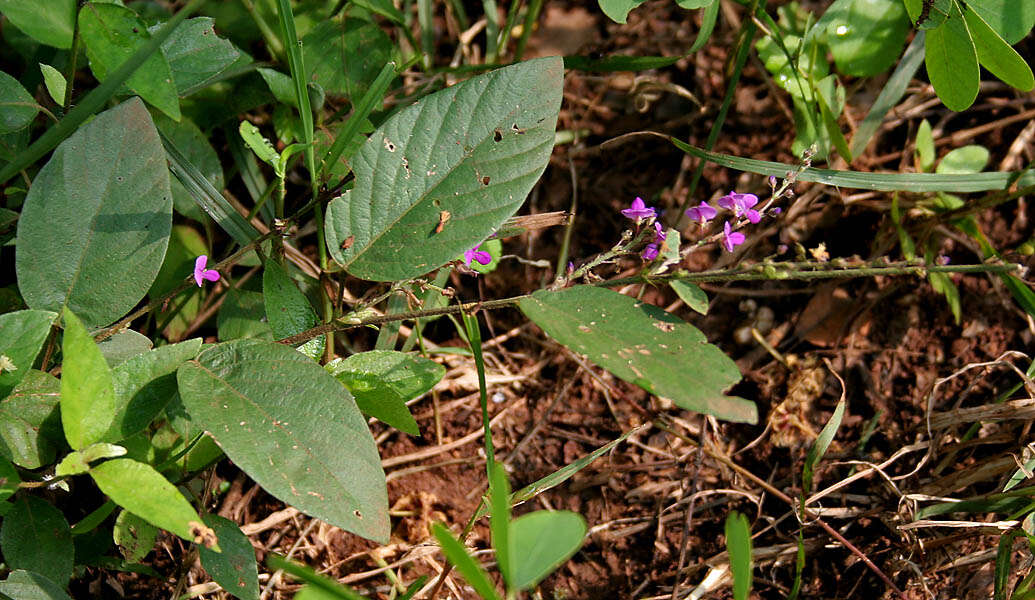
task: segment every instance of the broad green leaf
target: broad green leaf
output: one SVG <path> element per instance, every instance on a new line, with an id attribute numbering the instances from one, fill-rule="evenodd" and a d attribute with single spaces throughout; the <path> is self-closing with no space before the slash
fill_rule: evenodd
<path id="1" fill-rule="evenodd" d="M 391 281 L 418 276 L 442 265 L 483 240 L 515 213 L 545 168 L 553 146 L 562 85 L 562 61 L 555 57 L 522 62 L 481 75 L 426 97 L 393 115 L 365 144 L 353 161 L 355 188 L 328 204 L 326 224 L 328 249 L 335 260 L 354 276 L 370 280 Z M 435 233 L 445 211 L 451 218 L 439 233 Z M 350 236 L 354 241 L 348 249 L 341 247 Z"/>
<path id="2" fill-rule="evenodd" d="M 102 439 L 112 422 L 115 408 L 114 393 L 111 371 L 101 352 L 78 318 L 68 309 L 63 312 L 64 332 L 62 351 L 64 359 L 61 376 L 61 399 L 60 404 L 62 425 L 69 445 L 76 451 Z"/>
<path id="3" fill-rule="evenodd" d="M 45 166 L 39 171 L 27 196 L 18 225 L 16 268 L 20 291 L 30 307 L 58 311 L 67 305 L 91 328 L 109 324 L 133 308 L 145 294 L 157 274 L 166 250 L 171 224 L 171 195 L 164 153 L 149 114 L 140 100 L 135 97 L 97 116 L 60 145 Z"/>
<path id="4" fill-rule="evenodd" d="M 41 574 L 24 570 L 16 570 L 11 572 L 6 580 L 0 582 L 0 593 L 4 594 L 13 599 L 20 600 L 72 600 L 58 584 Z"/>
<path id="5" fill-rule="evenodd" d="M 1035 86 L 1035 77 L 1028 62 L 1015 50 L 974 11 L 968 10 L 963 14 L 975 45 L 979 62 L 994 75 L 1007 84 L 1021 91 L 1031 91 Z"/>
<path id="6" fill-rule="evenodd" d="M 579 286 L 556 292 L 540 290 L 518 303 L 524 314 L 560 343 L 579 353 L 583 354 L 615 375 L 652 393 L 668 398 L 682 408 L 737 422 L 757 423 L 757 412 L 753 403 L 745 399 L 724 395 L 724 391 L 742 378 L 734 362 L 718 348 L 710 344 L 698 329 L 661 309 L 607 289 L 589 286 Z"/>
<path id="7" fill-rule="evenodd" d="M 161 268 L 148 293 L 152 301 L 162 298 L 182 284 L 185 278 L 192 273 L 196 258 L 200 255 L 209 253 L 204 237 L 194 228 L 188 225 L 174 225 L 171 232 L 168 248 Z M 155 310 L 156 319 L 163 335 L 170 340 L 178 340 L 185 334 L 194 322 L 201 310 L 203 295 L 208 292 L 193 285 L 175 296 L 163 302 L 159 308 Z"/>
<path id="8" fill-rule="evenodd" d="M 824 26 L 829 47 L 840 72 L 859 77 L 872 76 L 885 71 L 894 64 L 905 44 L 909 21 L 901 0 L 837 0 L 826 11 L 816 27 Z"/>
<path id="9" fill-rule="evenodd" d="M 814 469 L 822 458 L 832 442 L 842 421 L 846 406 L 843 397 L 838 403 L 832 415 L 820 432 L 807 455 L 803 469 L 802 487 L 805 495 L 811 493 Z"/>
<path id="10" fill-rule="evenodd" d="M 138 563 L 149 553 L 154 546 L 159 532 L 158 528 L 140 517 L 128 511 L 122 510 L 117 518 L 113 531 L 113 538 L 124 558 L 130 563 Z"/>
<path id="11" fill-rule="evenodd" d="M 71 476 L 86 473 L 91 463 L 105 458 L 112 458 L 126 455 L 128 451 L 124 447 L 104 442 L 92 444 L 79 451 L 74 451 L 68 454 L 57 466 L 55 470 L 55 476 Z"/>
<path id="12" fill-rule="evenodd" d="M 627 23 L 627 17 L 629 12 L 644 2 L 646 0 L 597 0 L 602 12 L 613 21 L 623 24 Z"/>
<path id="13" fill-rule="evenodd" d="M 517 517 L 510 524 L 510 551 L 513 558 L 513 575 L 509 582 L 512 588 L 521 590 L 531 588 L 557 568 L 577 551 L 582 544 L 587 530 L 585 519 L 580 515 L 569 511 L 537 511 Z"/>
<path id="14" fill-rule="evenodd" d="M 47 45 L 63 49 L 71 49 L 76 15 L 76 0 L 47 0 L 42 2 L 38 0 L 0 0 L 0 12 L 17 28 L 37 41 Z"/>
<path id="15" fill-rule="evenodd" d="M 277 102 L 297 108 L 297 100 L 295 96 L 293 81 L 290 76 L 269 68 L 263 67 L 259 67 L 257 70 L 266 83 Z"/>
<path id="16" fill-rule="evenodd" d="M 735 600 L 747 600 L 752 586 L 753 572 L 753 560 L 750 527 L 746 516 L 734 510 L 727 518 L 725 524 L 726 545 L 729 557 L 730 569 L 733 581 L 733 592 Z"/>
<path id="17" fill-rule="evenodd" d="M 19 489 L 18 484 L 22 481 L 14 465 L 5 458 L 0 457 L 0 502 L 6 501 L 10 497 Z M 4 506 L 9 508 L 9 504 Z"/>
<path id="18" fill-rule="evenodd" d="M 922 172 L 930 171 L 934 166 L 936 155 L 936 150 L 932 130 L 930 123 L 927 119 L 923 119 L 917 129 L 915 147 L 915 158 L 917 169 Z"/>
<path id="19" fill-rule="evenodd" d="M 709 306 L 709 300 L 705 292 L 698 286 L 692 283 L 679 280 L 671 280 L 669 284 L 683 302 L 691 309 L 703 315 L 707 314 Z"/>
<path id="20" fill-rule="evenodd" d="M 279 166 L 279 154 L 268 139 L 263 135 L 256 126 L 247 121 L 242 121 L 239 126 L 239 134 L 244 141 L 260 160 L 275 168 Z M 278 173 L 279 177 L 283 173 Z"/>
<path id="21" fill-rule="evenodd" d="M 275 338 L 280 339 L 300 333 L 315 326 L 319 320 L 309 301 L 299 289 L 287 272 L 283 265 L 271 259 L 265 262 L 263 276 L 263 293 L 267 320 Z M 326 342 L 325 336 L 319 336 L 298 347 L 299 351 L 314 360 L 323 354 Z"/>
<path id="22" fill-rule="evenodd" d="M 222 190 L 225 186 L 224 173 L 218 156 L 205 135 L 194 122 L 184 116 L 178 123 L 158 113 L 155 118 L 155 124 L 162 136 L 169 140 L 182 154 L 204 177 L 217 190 Z M 174 208 L 179 213 L 200 223 L 205 223 L 206 215 L 185 186 L 175 177 L 171 177 L 170 182 Z"/>
<path id="23" fill-rule="evenodd" d="M 21 467 L 28 469 L 36 469 L 53 461 L 56 455 L 56 447 L 62 444 L 63 434 L 60 422 L 58 405 L 60 394 L 60 382 L 57 378 L 42 371 L 30 370 L 7 398 L 0 402 L 0 455 Z"/>
<path id="24" fill-rule="evenodd" d="M 989 150 L 982 146 L 976 145 L 969 145 L 952 150 L 942 158 L 936 169 L 936 173 L 943 174 L 972 174 L 982 171 L 988 164 L 990 157 Z"/>
<path id="25" fill-rule="evenodd" d="M 356 354 L 343 359 L 337 359 L 326 365 L 326 369 L 340 381 L 350 391 L 363 412 L 411 435 L 420 435 L 417 425 L 405 403 L 429 391 L 445 375 L 445 368 L 439 364 L 425 358 L 400 352 L 375 350 Z"/>
<path id="26" fill-rule="evenodd" d="M 23 495 L 13 500 L 13 507 L 4 517 L 0 531 L 0 539 L 6 566 L 12 569 L 22 569 L 43 575 L 63 588 L 72 576 L 74 548 L 69 525 L 62 513 L 50 503 L 31 495 Z"/>
<path id="27" fill-rule="evenodd" d="M 35 360 L 47 337 L 57 315 L 53 312 L 38 310 L 23 310 L 0 315 L 0 390 L 0 399 L 5 398 L 32 368 Z"/>
<path id="28" fill-rule="evenodd" d="M 103 340 L 97 344 L 109 367 L 114 368 L 120 364 L 140 354 L 147 352 L 153 348 L 153 342 L 147 337 L 134 330 L 126 329 Z"/>
<path id="29" fill-rule="evenodd" d="M 59 71 L 50 65 L 43 63 L 39 63 L 44 82 L 49 94 L 56 104 L 63 104 L 67 85 L 64 75 Z"/>
<path id="30" fill-rule="evenodd" d="M 204 547 L 199 548 L 201 563 L 207 573 L 229 593 L 241 600 L 259 600 L 259 588 L 255 550 L 248 538 L 234 522 L 217 515 L 206 514 L 203 518 L 206 525 L 212 528 L 220 541 L 221 552 L 217 553 Z"/>
<path id="31" fill-rule="evenodd" d="M 384 65 L 392 59 L 393 43 L 379 26 L 363 18 L 349 18 L 342 22 L 327 20 L 321 22 L 302 38 L 303 61 L 307 71 L 309 82 L 316 82 L 329 94 L 346 96 L 355 103 L 364 95 Z"/>
<path id="32" fill-rule="evenodd" d="M 943 25 L 927 32 L 926 42 L 925 63 L 929 78 L 938 96 L 946 107 L 957 112 L 964 110 L 972 105 L 978 94 L 980 82 L 980 74 L 976 48 L 958 5 L 953 2 L 950 11 L 950 16 Z"/>
<path id="33" fill-rule="evenodd" d="M 1020 467 L 1013 473 L 1004 486 L 1002 491 L 1006 492 L 1012 489 L 1028 478 L 1028 474 L 1035 470 L 1035 456 L 1026 460 L 1023 464 L 1023 468 Z"/>
<path id="34" fill-rule="evenodd" d="M 287 346 L 256 340 L 236 340 L 204 350 L 198 358 L 179 367 L 178 380 L 181 398 L 193 421 L 208 430 L 231 459 L 269 493 L 315 517 L 374 541 L 388 541 L 389 527 L 385 478 L 375 444 L 363 417 L 346 389 L 319 365 Z"/>
<path id="35" fill-rule="evenodd" d="M 177 488 L 149 465 L 126 458 L 116 458 L 90 468 L 90 474 L 102 492 L 118 505 L 156 526 L 189 541 L 218 549 L 217 539 L 212 530 L 203 524 L 198 514 Z"/>
<path id="36" fill-rule="evenodd" d="M 489 468 L 488 472 L 489 482 L 489 502 L 491 543 L 496 552 L 497 562 L 500 570 L 510 587 L 515 587 L 515 565 L 527 560 L 527 557 L 512 554 L 510 538 L 511 518 L 510 487 L 506 471 L 502 463 L 494 462 Z"/>
<path id="37" fill-rule="evenodd" d="M 35 118 L 39 111 L 39 107 L 35 100 L 25 89 L 18 80 L 5 72 L 0 71 L 0 135 L 15 132 L 28 126 Z"/>
<path id="38" fill-rule="evenodd" d="M 134 54 L 151 36 L 143 22 L 132 10 L 112 4 L 92 2 L 84 5 L 79 14 L 79 30 L 93 72 L 99 81 L 103 80 Z M 155 53 L 126 81 L 126 85 L 146 101 L 176 121 L 180 118 L 179 97 L 169 64 L 161 53 Z"/>
<path id="39" fill-rule="evenodd" d="M 242 56 L 240 51 L 230 42 L 217 36 L 214 29 L 214 19 L 206 16 L 188 19 L 162 43 L 161 50 L 168 64 L 175 82 L 178 93 L 182 95 L 187 91 L 208 81 L 233 64 Z M 154 34 L 161 28 L 161 23 L 149 28 L 149 33 Z"/>
<path id="40" fill-rule="evenodd" d="M 450 531 L 443 525 L 437 522 L 432 524 L 432 531 L 448 561 L 453 564 L 456 569 L 483 600 L 501 600 L 487 574 L 469 553 L 462 543 L 454 537 Z"/>
<path id="41" fill-rule="evenodd" d="M 112 441 L 118 441 L 144 430 L 175 396 L 177 389 L 175 372 L 182 363 L 196 356 L 201 347 L 201 337 L 176 344 L 166 345 L 137 356 L 115 367 L 112 372 L 115 401 L 114 418 L 105 439 Z"/>
<path id="42" fill-rule="evenodd" d="M 217 316 L 217 336 L 220 341 L 226 341 L 245 338 L 255 338 L 273 341 L 274 337 L 265 315 L 265 308 L 262 293 L 232 288 L 227 291 L 226 298 Z"/>
<path id="43" fill-rule="evenodd" d="M 954 0 L 903 0 L 911 23 L 917 28 L 922 31 L 938 28 L 944 23 L 949 16 L 951 5 Z"/>
<path id="44" fill-rule="evenodd" d="M 967 10 L 973 10 L 1010 45 L 1016 44 L 1029 34 L 1035 22 L 1035 0 L 966 0 Z"/>

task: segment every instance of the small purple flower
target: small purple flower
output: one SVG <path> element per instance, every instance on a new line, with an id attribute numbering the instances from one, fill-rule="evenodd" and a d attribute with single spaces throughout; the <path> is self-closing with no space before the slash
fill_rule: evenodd
<path id="1" fill-rule="evenodd" d="M 659 254 L 658 245 L 654 243 L 649 243 L 644 249 L 641 254 L 644 261 L 651 261 L 655 259 Z"/>
<path id="2" fill-rule="evenodd" d="M 729 194 L 719 199 L 717 202 L 721 207 L 732 210 L 737 217 L 744 216 L 752 223 L 758 223 L 761 217 L 759 213 L 751 208 L 758 203 L 758 198 L 753 194 L 742 194 L 731 191 Z"/>
<path id="3" fill-rule="evenodd" d="M 717 210 L 706 202 L 702 201 L 699 206 L 688 209 L 685 213 L 688 217 L 697 222 L 702 226 L 717 215 Z"/>
<path id="4" fill-rule="evenodd" d="M 768 183 L 770 187 L 775 189 L 777 186 L 777 179 L 774 175 L 770 175 L 768 178 Z"/>
<path id="5" fill-rule="evenodd" d="M 942 254 L 938 254 L 935 260 L 935 264 L 942 266 L 948 265 L 950 262 L 950 258 Z"/>
<path id="6" fill-rule="evenodd" d="M 733 253 L 735 246 L 742 244 L 745 240 L 745 235 L 739 232 L 731 232 L 730 224 L 727 220 L 724 225 L 724 230 L 722 244 L 727 252 Z"/>
<path id="7" fill-rule="evenodd" d="M 656 212 L 654 208 L 646 206 L 642 198 L 636 196 L 629 209 L 623 209 L 620 213 L 624 216 L 635 221 L 637 225 L 644 219 L 656 217 Z"/>
<path id="8" fill-rule="evenodd" d="M 779 207 L 773 207 L 771 210 L 771 214 L 774 216 L 778 215 L 782 213 L 782 209 Z"/>
<path id="9" fill-rule="evenodd" d="M 659 222 L 655 221 L 654 225 L 655 231 L 654 244 L 660 244 L 666 240 L 667 235 L 662 226 Z"/>
<path id="10" fill-rule="evenodd" d="M 482 265 L 488 265 L 492 260 L 491 254 L 486 251 L 480 251 L 479 248 L 481 244 L 480 243 L 474 247 L 464 252 L 464 262 L 466 266 L 470 266 L 473 259 Z"/>
<path id="11" fill-rule="evenodd" d="M 219 273 L 213 269 L 206 269 L 208 257 L 205 255 L 201 255 L 196 258 L 193 275 L 198 287 L 202 287 L 202 282 L 206 280 L 214 282 L 220 279 Z"/>

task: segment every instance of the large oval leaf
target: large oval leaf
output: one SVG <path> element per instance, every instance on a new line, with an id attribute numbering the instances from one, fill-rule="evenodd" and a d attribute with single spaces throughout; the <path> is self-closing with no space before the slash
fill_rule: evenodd
<path id="1" fill-rule="evenodd" d="M 151 119 L 141 100 L 134 98 L 100 114 L 61 144 L 33 181 L 18 224 L 16 266 L 19 288 L 29 307 L 57 311 L 68 305 L 88 328 L 107 325 L 126 313 L 144 296 L 162 264 L 171 228 L 171 195 L 165 155 Z"/>
<path id="2" fill-rule="evenodd" d="M 1015 44 L 1025 37 L 1035 24 L 1035 0 L 967 0 L 966 5 L 969 10 L 973 10 L 1009 44 Z"/>
<path id="3" fill-rule="evenodd" d="M 841 73 L 862 77 L 875 75 L 888 69 L 897 59 L 905 43 L 909 22 L 901 0 L 839 0 L 828 8 L 818 25 L 824 25 L 832 55 Z"/>
<path id="4" fill-rule="evenodd" d="M 41 574 L 61 586 L 66 585 L 72 575 L 74 551 L 69 525 L 62 513 L 51 504 L 39 498 L 26 495 L 16 499 L 11 509 L 4 518 L 0 532 L 0 541 L 7 566 L 13 569 L 23 569 Z"/>
<path id="5" fill-rule="evenodd" d="M 661 309 L 607 289 L 590 286 L 579 286 L 555 292 L 542 290 L 520 301 L 519 306 L 526 316 L 559 342 L 576 352 L 583 354 L 615 375 L 650 392 L 670 399 L 680 407 L 731 421 L 753 423 L 757 422 L 757 411 L 753 403 L 744 399 L 724 395 L 724 391 L 742 378 L 733 361 L 718 348 L 710 344 L 698 329 Z"/>
<path id="6" fill-rule="evenodd" d="M 445 263 L 487 238 L 509 217 L 515 213 L 546 166 L 553 144 L 562 88 L 563 63 L 559 56 L 524 62 L 488 73 L 428 96 L 393 116 L 369 138 L 354 160 L 355 188 L 328 205 L 326 225 L 328 246 L 333 258 L 352 274 L 368 280 L 393 281 L 418 276 Z"/>
<path id="7" fill-rule="evenodd" d="M 5 72 L 0 71 L 0 134 L 6 134 L 21 130 L 29 125 L 39 112 L 39 106 L 18 80 Z"/>
<path id="8" fill-rule="evenodd" d="M 110 369 L 96 343 L 73 313 L 66 309 L 63 314 L 65 331 L 62 342 L 62 351 L 64 358 L 62 369 L 60 409 L 65 436 L 72 449 L 79 450 L 102 439 L 113 421 L 115 409 L 114 390 Z"/>
<path id="9" fill-rule="evenodd" d="M 226 454 L 271 494 L 313 516 L 367 538 L 384 543 L 388 540 L 389 528 L 386 483 L 376 446 L 364 419 L 347 390 L 318 364 L 287 346 L 258 340 L 235 340 L 204 350 L 198 358 L 179 367 L 178 378 L 181 398 L 192 419 L 211 433 Z"/>
<path id="10" fill-rule="evenodd" d="M 48 578 L 38 573 L 22 570 L 16 570 L 11 572 L 7 579 L 0 583 L 0 593 L 21 600 L 72 600 L 65 592 L 61 586 L 55 583 Z"/>
<path id="11" fill-rule="evenodd" d="M 0 405 L 0 455 L 17 465 L 27 469 L 36 469 L 55 460 L 56 447 L 63 446 L 63 436 L 58 407 L 60 392 L 60 381 L 50 374 L 36 370 L 28 372 L 22 381 Z"/>
<path id="12" fill-rule="evenodd" d="M 42 2 L 35 0 L 0 0 L 0 10 L 11 23 L 27 35 L 42 43 L 62 49 L 68 49 L 72 47 L 77 0 L 49 0 Z"/>
<path id="13" fill-rule="evenodd" d="M 115 398 L 113 419 L 110 428 L 104 438 L 108 441 L 119 441 L 144 430 L 175 396 L 177 392 L 175 372 L 182 363 L 196 356 L 201 346 L 202 339 L 196 338 L 179 343 L 167 345 L 136 356 L 120 364 L 111 371 Z"/>
<path id="14" fill-rule="evenodd" d="M 0 380 L 0 399 L 6 397 L 30 370 L 50 330 L 52 324 L 57 315 L 51 311 L 23 310 L 0 315 Z"/>
<path id="15" fill-rule="evenodd" d="M 587 529 L 585 519 L 577 513 L 569 511 L 536 511 L 514 519 L 510 524 L 509 540 L 510 552 L 514 561 L 508 581 L 513 589 L 526 589 L 532 587 L 553 571 L 576 552 L 581 545 Z"/>
<path id="16" fill-rule="evenodd" d="M 971 106 L 978 94 L 980 83 L 980 73 L 976 48 L 958 5 L 954 1 L 950 8 L 950 16 L 942 26 L 928 31 L 925 42 L 925 64 L 929 78 L 938 96 L 946 107 L 954 111 L 961 111 Z"/>

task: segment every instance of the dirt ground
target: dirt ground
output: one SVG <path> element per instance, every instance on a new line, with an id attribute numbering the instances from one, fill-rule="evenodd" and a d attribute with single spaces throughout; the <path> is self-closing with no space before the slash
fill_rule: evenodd
<path id="1" fill-rule="evenodd" d="M 926 280 L 910 277 L 704 286 L 712 301 L 706 317 L 690 311 L 667 287 L 642 290 L 643 298 L 688 320 L 735 359 L 745 378 L 730 392 L 758 403 L 758 426 L 722 423 L 680 410 L 566 351 L 512 309 L 485 314 L 489 389 L 496 443 L 516 490 L 640 425 L 642 429 L 568 482 L 515 511 L 559 507 L 584 514 L 591 532 L 582 550 L 539 587 L 542 599 L 655 598 L 686 597 L 731 598 L 723 579 L 725 517 L 734 509 L 749 515 L 757 553 L 753 598 L 785 598 L 792 584 L 797 533 L 802 526 L 806 550 L 802 598 L 989 598 L 1001 514 L 948 514 L 931 518 L 990 523 L 986 525 L 905 527 L 936 498 L 968 498 L 1000 490 L 1030 436 L 1030 417 L 984 425 L 970 441 L 963 441 L 968 422 L 928 432 L 931 413 L 989 404 L 1020 379 L 1005 363 L 1024 369 L 1029 363 L 1014 352 L 1032 353 L 1035 328 L 996 278 L 957 276 L 963 306 L 960 324 Z M 440 572 L 445 562 L 430 540 L 428 524 L 441 520 L 459 532 L 475 510 L 486 487 L 476 383 L 472 361 L 450 356 L 444 382 L 412 407 L 424 436 L 414 437 L 373 424 L 386 467 L 394 526 L 391 544 L 381 548 L 288 509 L 226 463 L 214 472 L 212 484 L 228 483 L 213 509 L 243 525 L 263 559 L 268 551 L 288 554 L 374 598 L 390 598 L 393 578 L 405 583 Z M 579 201 L 570 255 L 576 263 L 612 246 L 625 224 L 617 212 L 638 195 L 674 215 L 685 198 L 695 163 L 660 138 L 638 137 L 602 149 L 599 144 L 624 133 L 649 130 L 672 134 L 702 147 L 725 91 L 728 57 L 743 11 L 729 9 L 706 48 L 666 69 L 635 74 L 568 73 L 559 129 L 585 132 L 579 143 L 560 147 L 522 214 L 572 209 L 574 192 Z M 824 246 L 832 257 L 900 258 L 888 195 L 797 183 L 793 209 L 750 236 L 742 260 L 793 258 L 787 245 Z M 1032 159 L 1033 144 L 1014 144 L 1032 123 L 1008 119 L 1032 108 L 1035 98 L 989 84 L 966 116 L 955 117 L 936 101 L 929 85 L 919 80 L 864 155 L 845 168 L 895 171 L 912 165 L 910 140 L 922 117 L 952 133 L 1007 120 L 964 137 L 991 149 L 994 169 L 1016 169 Z M 627 26 L 610 24 L 594 3 L 548 4 L 529 53 L 624 53 L 641 56 L 683 54 L 696 37 L 698 14 L 652 0 L 631 13 Z M 789 99 L 774 88 L 757 60 L 750 60 L 715 151 L 794 164 Z M 453 279 L 464 298 L 496 298 L 534 290 L 551 276 L 550 270 L 511 259 L 487 277 Z M 814 481 L 814 490 L 830 492 L 808 504 L 821 515 L 801 521 L 795 511 L 806 450 L 843 395 L 847 416 Z M 1032 217 L 1023 198 L 977 215 L 992 244 L 1009 249 L 1032 236 Z M 767 196 L 764 178 L 708 165 L 693 199 L 712 199 L 733 189 Z M 505 253 L 554 264 L 564 231 L 557 227 L 505 242 Z M 185 574 L 170 557 L 183 555 L 176 539 L 164 538 L 165 550 L 152 554 L 148 563 L 170 581 L 185 577 L 181 593 L 205 591 L 200 567 L 189 563 Z M 884 80 L 848 81 L 848 110 L 842 124 L 850 134 Z M 98 576 L 90 591 L 121 587 L 127 597 L 170 597 L 150 577 L 130 575 L 118 580 Z M 975 244 L 946 224 L 932 231 L 953 264 L 979 261 Z M 729 264 L 729 256 L 712 247 L 692 256 L 688 268 L 696 270 Z M 298 585 L 260 570 L 269 598 L 290 598 Z M 450 322 L 441 319 L 424 331 L 438 345 L 462 345 Z M 475 598 L 473 592 L 453 573 L 439 598 Z M 488 530 L 483 519 L 469 539 L 476 549 L 488 549 Z M 1019 574 L 1026 573 L 1031 556 L 1019 545 L 1013 562 Z M 631 259 L 600 275 L 631 273 L 639 266 Z M 360 332 L 349 340 L 360 349 L 374 341 Z M 898 595 L 875 571 L 880 570 L 902 593 Z M 677 86 L 692 93 L 702 107 L 680 94 Z M 1031 57 L 1031 39 L 1017 47 Z M 902 195 L 906 207 L 923 198 Z"/>

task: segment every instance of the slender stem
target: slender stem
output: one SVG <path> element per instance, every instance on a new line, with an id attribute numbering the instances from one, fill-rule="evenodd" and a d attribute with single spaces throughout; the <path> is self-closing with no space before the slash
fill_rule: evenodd
<path id="1" fill-rule="evenodd" d="M 86 1 L 79 1 L 76 7 L 76 16 L 73 28 L 73 38 L 68 67 L 65 79 L 66 83 L 65 92 L 62 105 L 63 113 L 67 113 L 71 105 L 74 83 L 75 74 L 77 67 L 77 58 L 80 50 L 81 40 L 79 33 L 79 29 L 78 16 L 80 8 Z"/>
<path id="2" fill-rule="evenodd" d="M 528 40 L 531 35 L 544 3 L 544 0 L 532 0 L 526 13 L 521 36 L 518 40 L 514 58 L 515 62 L 521 62 Z"/>

